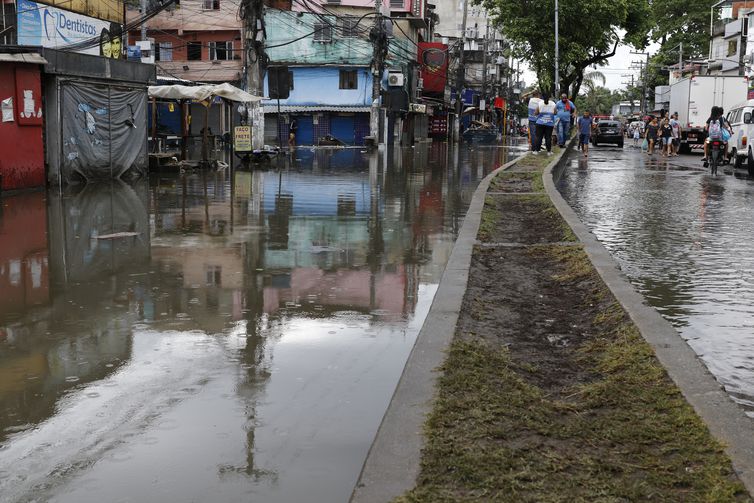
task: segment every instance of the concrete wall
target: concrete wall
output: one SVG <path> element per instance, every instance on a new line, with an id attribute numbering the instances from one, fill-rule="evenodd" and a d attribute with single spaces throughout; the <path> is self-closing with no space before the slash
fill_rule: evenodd
<path id="1" fill-rule="evenodd" d="M 357 106 L 370 106 L 372 93 L 372 77 L 368 68 L 344 67 L 289 67 L 293 75 L 293 88 L 290 92 L 290 98 L 281 101 L 281 105 L 310 105 Z M 345 70 L 354 70 L 358 72 L 357 89 L 349 90 L 339 88 L 340 69 Z M 264 95 L 269 97 L 268 79 L 265 75 L 264 86 Z M 275 99 L 263 102 L 265 106 L 274 107 L 278 104 Z"/>

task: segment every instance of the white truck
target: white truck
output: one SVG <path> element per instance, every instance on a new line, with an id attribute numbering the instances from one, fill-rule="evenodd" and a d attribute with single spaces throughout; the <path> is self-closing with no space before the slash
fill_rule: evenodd
<path id="1" fill-rule="evenodd" d="M 706 135 L 704 128 L 713 106 L 723 107 L 725 114 L 735 105 L 745 100 L 747 95 L 747 78 L 740 76 L 696 76 L 680 80 L 672 84 L 670 92 L 670 114 L 677 112 L 683 129 L 681 143 L 681 148 L 685 151 L 702 152 Z"/>

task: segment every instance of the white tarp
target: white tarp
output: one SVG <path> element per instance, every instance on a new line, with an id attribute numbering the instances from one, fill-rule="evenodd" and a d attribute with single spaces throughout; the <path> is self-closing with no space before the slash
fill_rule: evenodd
<path id="1" fill-rule="evenodd" d="M 149 98 L 176 99 L 174 100 L 189 99 L 201 101 L 213 96 L 218 96 L 233 101 L 247 103 L 255 103 L 261 101 L 263 98 L 253 95 L 227 83 L 215 85 L 186 86 L 178 85 L 148 86 Z"/>

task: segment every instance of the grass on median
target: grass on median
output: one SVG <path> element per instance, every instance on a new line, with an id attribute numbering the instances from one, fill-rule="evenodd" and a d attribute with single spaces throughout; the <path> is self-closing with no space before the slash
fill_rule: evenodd
<path id="1" fill-rule="evenodd" d="M 495 323 L 485 322 L 491 334 L 457 333 L 441 371 L 435 404 L 425 426 L 425 440 L 420 473 L 416 487 L 395 501 L 400 502 L 524 502 L 597 501 L 720 502 L 752 500 L 732 470 L 730 460 L 664 370 L 651 349 L 601 280 L 581 247 L 546 244 L 529 247 L 530 267 L 542 270 L 545 264 L 555 265 L 546 287 L 564 298 L 564 309 L 586 313 L 588 336 L 574 345 L 567 357 L 569 368 L 577 367 L 578 378 L 564 389 L 551 390 L 536 383 L 547 382 L 548 370 L 524 359 L 516 360 L 506 344 L 494 342 Z M 488 195 L 482 215 L 479 237 L 515 215 L 501 216 Z M 542 219 L 558 212 L 546 196 L 514 196 L 541 205 Z M 570 240 L 577 241 L 569 226 L 562 222 Z M 519 340 L 524 341 L 533 335 L 519 332 Z M 515 326 L 516 315 L 504 323 Z M 474 314 L 462 312 L 461 318 Z M 482 310 L 494 307 L 481 305 Z"/>

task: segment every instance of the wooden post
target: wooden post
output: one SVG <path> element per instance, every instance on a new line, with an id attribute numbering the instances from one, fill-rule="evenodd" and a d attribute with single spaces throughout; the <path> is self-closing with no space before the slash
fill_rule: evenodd
<path id="1" fill-rule="evenodd" d="M 179 102 L 181 109 L 181 118 L 182 116 L 181 124 L 182 131 L 181 152 L 181 160 L 187 160 L 187 147 L 189 131 L 189 107 L 187 104 L 186 100 L 182 100 Z"/>
<path id="2" fill-rule="evenodd" d="M 210 100 L 205 109 L 204 126 L 202 138 L 202 161 L 208 161 L 208 131 L 209 111 L 212 101 L 212 96 L 208 99 Z"/>
<path id="3" fill-rule="evenodd" d="M 152 144 L 152 152 L 159 152 L 157 136 L 157 107 L 156 98 L 152 98 L 151 102 L 152 106 L 151 116 L 152 126 L 151 130 Z"/>

